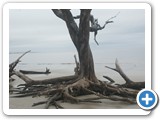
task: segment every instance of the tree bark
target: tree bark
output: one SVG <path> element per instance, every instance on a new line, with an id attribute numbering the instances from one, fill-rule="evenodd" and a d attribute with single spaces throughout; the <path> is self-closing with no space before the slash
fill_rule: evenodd
<path id="1" fill-rule="evenodd" d="M 79 58 L 80 66 L 80 77 L 84 77 L 89 80 L 93 82 L 98 82 L 98 81 L 95 74 L 94 67 L 94 63 L 92 54 L 89 43 L 89 35 L 90 29 L 89 22 L 91 9 L 85 9 L 81 10 L 80 18 L 79 29 L 70 11 L 68 10 L 63 10 L 65 9 L 61 10 L 63 15 L 63 19 L 65 20 L 70 36 L 77 50 Z"/>
<path id="2" fill-rule="evenodd" d="M 90 14 L 91 10 L 81 10 L 80 18 L 79 31 L 79 53 L 80 65 L 81 75 L 85 77 L 89 80 L 96 82 L 97 82 L 96 79 L 94 68 L 94 63 L 92 54 L 89 43 L 89 36 L 90 28 L 89 24 Z"/>

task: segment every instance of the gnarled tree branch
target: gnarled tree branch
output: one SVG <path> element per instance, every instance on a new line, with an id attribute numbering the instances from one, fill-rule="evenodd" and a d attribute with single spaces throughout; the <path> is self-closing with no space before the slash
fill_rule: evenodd
<path id="1" fill-rule="evenodd" d="M 12 73 L 17 64 L 19 63 L 21 58 L 26 54 L 30 52 L 32 50 L 30 50 L 24 53 L 13 62 L 9 64 L 9 76 L 10 78 L 13 74 Z"/>
<path id="2" fill-rule="evenodd" d="M 125 81 L 127 83 L 120 85 L 118 86 L 125 87 L 135 89 L 143 89 L 145 86 L 145 82 L 134 82 L 124 73 L 119 64 L 117 59 L 116 58 L 115 64 L 116 68 L 113 68 L 106 66 L 105 67 L 115 71 L 118 72 Z"/>

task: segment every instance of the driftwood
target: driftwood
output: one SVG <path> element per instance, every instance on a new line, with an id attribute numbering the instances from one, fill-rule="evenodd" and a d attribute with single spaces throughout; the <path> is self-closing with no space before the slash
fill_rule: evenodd
<path id="1" fill-rule="evenodd" d="M 21 73 L 26 74 L 50 74 L 51 73 L 49 69 L 47 67 L 45 72 L 35 71 L 31 71 L 23 70 L 19 70 Z"/>
<path id="2" fill-rule="evenodd" d="M 145 87 L 145 82 L 133 82 L 122 70 L 119 64 L 118 65 L 118 61 L 117 58 L 115 64 L 116 68 L 113 68 L 106 66 L 105 67 L 115 71 L 119 73 L 125 81 L 127 83 L 120 85 L 118 86 L 129 88 L 136 89 L 140 90 Z M 113 82 L 115 81 L 111 79 L 110 80 L 108 76 L 108 79 L 106 75 L 105 78 Z"/>
<path id="3" fill-rule="evenodd" d="M 14 69 L 18 63 L 19 63 L 21 58 L 26 54 L 30 52 L 32 50 L 30 50 L 24 53 L 13 62 L 9 64 L 9 87 L 10 89 L 13 88 L 12 83 L 15 79 L 11 77 L 14 75 Z M 10 91 L 10 93 L 11 93 L 11 92 Z"/>
<path id="4" fill-rule="evenodd" d="M 26 54 L 32 51 L 30 50 L 28 51 L 23 54 L 13 62 L 9 64 L 9 76 L 10 78 L 13 74 L 12 73 L 17 64 L 19 63 L 21 58 Z"/>
<path id="5" fill-rule="evenodd" d="M 36 97 L 37 96 L 44 96 L 48 97 L 48 100 L 35 103 L 32 105 L 34 106 L 42 104 L 46 104 L 45 107 L 46 109 L 51 106 L 55 106 L 55 108 L 64 108 L 59 103 L 60 101 L 74 103 L 74 104 L 82 102 L 88 102 L 99 103 L 101 99 L 107 99 L 115 101 L 121 101 L 125 102 L 129 104 L 136 104 L 136 97 L 139 90 L 144 88 L 144 82 L 134 82 L 129 79 L 124 73 L 119 65 L 117 59 L 115 64 L 117 68 L 113 68 L 106 66 L 106 67 L 119 73 L 126 82 L 125 84 L 119 85 L 113 84 L 109 84 L 115 81 L 109 77 L 105 76 L 110 82 L 110 83 L 103 81 L 99 80 L 96 76 L 94 68 L 94 63 L 91 49 L 89 43 L 90 23 L 89 25 L 90 20 L 90 16 L 91 10 L 89 9 L 81 9 L 79 23 L 79 27 L 78 27 L 70 10 L 68 9 L 53 9 L 54 14 L 66 23 L 71 39 L 77 50 L 78 53 L 79 63 L 75 55 L 74 55 L 76 66 L 75 70 L 74 68 L 75 73 L 74 75 L 58 77 L 59 78 L 54 78 L 39 80 L 34 80 L 31 78 L 18 71 L 14 71 L 13 73 L 20 78 L 26 83 L 21 85 L 16 88 L 12 89 L 13 94 L 12 97 L 17 97 L 32 96 Z M 93 95 L 96 97 L 84 98 L 77 98 L 83 95 Z M 21 89 L 18 88 L 21 87 Z"/>

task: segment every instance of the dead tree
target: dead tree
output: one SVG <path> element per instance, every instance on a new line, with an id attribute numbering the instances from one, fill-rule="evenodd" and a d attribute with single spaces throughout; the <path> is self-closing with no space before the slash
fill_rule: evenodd
<path id="1" fill-rule="evenodd" d="M 74 75 L 66 76 L 62 77 L 54 78 L 39 80 L 34 80 L 23 74 L 21 72 L 15 71 L 15 74 L 24 81 L 26 83 L 20 86 L 24 86 L 24 89 L 22 91 L 16 90 L 11 90 L 11 92 L 15 92 L 19 93 L 13 97 L 22 97 L 31 95 L 38 96 L 44 95 L 49 97 L 48 100 L 39 102 L 38 103 L 34 103 L 33 106 L 41 104 L 46 104 L 45 108 L 49 108 L 50 105 L 54 105 L 57 108 L 63 108 L 56 102 L 60 100 L 61 100 L 73 103 L 86 102 L 100 102 L 99 99 L 109 99 L 115 101 L 122 101 L 130 103 L 136 103 L 136 97 L 139 90 L 135 89 L 130 89 L 130 86 L 126 87 L 125 85 L 119 86 L 109 84 L 98 79 L 96 76 L 94 68 L 94 62 L 90 46 L 89 44 L 90 26 L 89 21 L 90 23 L 90 16 L 91 10 L 89 9 L 82 9 L 80 13 L 79 26 L 76 23 L 72 14 L 70 10 L 66 9 L 52 9 L 55 15 L 61 19 L 65 22 L 69 32 L 69 34 L 74 45 L 75 46 L 78 53 L 79 63 L 76 58 L 75 56 L 75 58 L 76 66 Z M 83 95 L 87 95 L 88 94 L 93 94 L 96 96 L 95 97 L 84 99 L 77 98 L 77 96 Z M 119 71 L 120 75 L 125 79 L 123 73 L 118 64 L 116 64 L 116 71 Z M 135 86 L 137 85 L 136 83 Z"/>

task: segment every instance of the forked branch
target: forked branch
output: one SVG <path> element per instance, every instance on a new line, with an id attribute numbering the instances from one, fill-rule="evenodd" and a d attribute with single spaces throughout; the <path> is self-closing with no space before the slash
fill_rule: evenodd
<path id="1" fill-rule="evenodd" d="M 115 71 L 118 72 L 125 81 L 126 83 L 118 86 L 129 88 L 130 88 L 138 90 L 145 88 L 145 82 L 135 82 L 131 80 L 130 79 L 123 71 L 120 66 L 117 59 L 116 58 L 115 64 L 116 68 L 113 68 L 106 66 L 105 67 Z M 106 79 L 110 80 L 109 77 L 105 76 L 104 78 L 106 78 Z"/>
<path id="2" fill-rule="evenodd" d="M 21 58 L 26 54 L 32 51 L 30 50 L 24 53 L 18 58 L 13 62 L 9 64 L 9 77 L 10 77 L 14 74 L 12 73 L 17 64 L 19 63 Z"/>
<path id="3" fill-rule="evenodd" d="M 120 66 L 117 59 L 116 58 L 115 64 L 116 68 L 113 68 L 106 66 L 105 67 L 115 71 L 119 73 L 126 82 L 127 83 L 131 83 L 132 82 L 128 77 L 123 71 Z"/>

